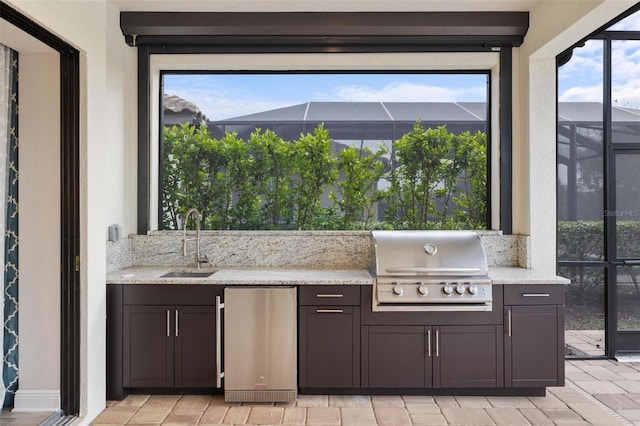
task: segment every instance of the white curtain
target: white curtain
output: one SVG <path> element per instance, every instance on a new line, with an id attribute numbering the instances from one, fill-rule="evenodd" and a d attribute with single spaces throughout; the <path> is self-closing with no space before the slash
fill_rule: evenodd
<path id="1" fill-rule="evenodd" d="M 0 253 L 4 258 L 5 246 L 6 209 L 4 207 L 4 201 L 7 197 L 7 149 L 9 138 L 9 130 L 10 124 L 9 119 L 11 88 L 11 80 L 10 76 L 11 68 L 10 49 L 0 43 L 0 198 L 3 202 L 0 205 Z M 0 318 L 2 318 L 3 327 L 0 330 L 0 354 L 4 357 L 4 323 L 5 319 L 4 310 L 5 284 L 3 279 L 2 288 L 0 292 Z M 0 392 L 0 409 L 5 399 L 6 389 L 4 384 L 3 375 L 4 359 L 0 360 Z"/>

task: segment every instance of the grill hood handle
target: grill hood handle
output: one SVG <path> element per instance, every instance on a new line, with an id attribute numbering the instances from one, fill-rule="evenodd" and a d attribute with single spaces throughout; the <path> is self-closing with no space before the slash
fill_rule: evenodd
<path id="1" fill-rule="evenodd" d="M 431 273 L 435 274 L 454 273 L 468 274 L 473 273 L 477 273 L 481 272 L 480 268 L 431 268 L 409 267 L 397 267 L 395 268 L 388 268 L 384 270 L 388 273 L 406 273 L 410 272 L 419 273 L 423 273 L 427 274 Z"/>

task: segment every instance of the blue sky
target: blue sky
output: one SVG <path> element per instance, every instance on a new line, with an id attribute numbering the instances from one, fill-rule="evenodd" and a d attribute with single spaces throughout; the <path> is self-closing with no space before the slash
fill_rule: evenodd
<path id="1" fill-rule="evenodd" d="M 486 101 L 487 87 L 487 76 L 483 74 L 459 74 L 453 75 L 431 74 L 253 74 L 164 74 L 164 93 L 178 96 L 195 103 L 210 120 L 219 120 L 311 101 L 399 101 L 426 102 L 441 101 L 445 102 Z"/>
<path id="2" fill-rule="evenodd" d="M 447 102 L 486 101 L 486 75 L 388 74 L 243 74 L 184 74 L 172 75 L 166 74 L 164 82 L 165 93 L 179 96 L 196 104 L 210 120 L 219 120 L 278 108 L 310 101 L 434 101 Z M 593 40 L 586 43 L 584 47 L 575 49 L 571 60 L 558 71 L 558 91 L 560 101 L 589 101 L 602 102 L 602 41 Z M 640 41 L 618 41 L 613 43 L 613 91 L 614 105 L 640 108 Z M 640 30 L 640 13 L 636 13 L 610 28 L 616 30 Z"/>

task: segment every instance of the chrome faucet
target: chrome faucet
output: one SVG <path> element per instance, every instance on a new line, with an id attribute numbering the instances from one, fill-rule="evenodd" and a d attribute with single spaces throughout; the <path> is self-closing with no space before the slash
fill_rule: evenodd
<path id="1" fill-rule="evenodd" d="M 199 270 L 202 263 L 207 263 L 210 261 L 206 255 L 201 257 L 200 254 L 200 223 L 202 219 L 202 215 L 201 215 L 196 208 L 191 208 L 185 213 L 184 218 L 183 232 L 182 247 L 183 256 L 187 257 L 187 249 L 186 245 L 187 241 L 196 240 L 195 263 L 195 267 Z M 196 222 L 196 237 L 194 238 L 187 239 L 186 233 L 188 220 L 191 215 L 193 215 Z"/>

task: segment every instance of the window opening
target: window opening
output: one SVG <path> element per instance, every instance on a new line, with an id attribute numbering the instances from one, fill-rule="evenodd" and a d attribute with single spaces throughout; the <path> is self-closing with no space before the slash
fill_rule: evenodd
<path id="1" fill-rule="evenodd" d="M 487 222 L 489 74 L 485 71 L 449 73 L 389 72 L 165 72 L 161 73 L 161 94 L 163 102 L 160 165 L 160 226 L 164 229 L 179 229 L 182 214 L 190 207 L 197 207 L 203 214 L 203 229 L 461 229 L 487 229 Z"/>

